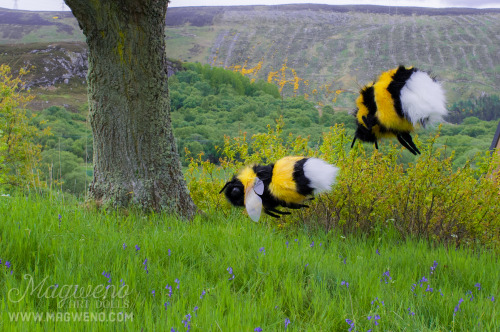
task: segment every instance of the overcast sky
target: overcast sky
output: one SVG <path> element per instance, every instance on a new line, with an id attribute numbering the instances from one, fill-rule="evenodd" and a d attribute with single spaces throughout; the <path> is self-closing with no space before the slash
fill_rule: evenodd
<path id="1" fill-rule="evenodd" d="M 483 8 L 500 8 L 500 0 L 405 0 L 171 0 L 169 7 L 200 6 L 214 6 L 237 5 L 267 5 L 297 3 L 315 3 L 336 5 L 351 4 L 367 4 L 393 6 L 445 7 L 460 7 Z M 0 0 L 0 7 L 4 8 L 25 10 L 46 11 L 52 11 L 69 10 L 62 0 Z"/>

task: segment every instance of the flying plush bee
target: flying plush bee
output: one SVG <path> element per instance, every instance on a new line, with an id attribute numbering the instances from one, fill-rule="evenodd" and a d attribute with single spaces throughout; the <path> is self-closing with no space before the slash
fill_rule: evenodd
<path id="1" fill-rule="evenodd" d="M 276 218 L 291 212 L 280 211 L 276 208 L 280 206 L 292 209 L 308 207 L 302 203 L 311 196 L 329 190 L 335 179 L 339 170 L 338 168 L 318 158 L 312 158 L 289 156 L 278 160 L 275 164 L 267 165 L 257 165 L 247 166 L 226 183 L 219 193 L 223 192 L 232 205 L 239 206 L 245 206 L 250 218 L 257 222 L 260 218 L 262 207 L 265 213 Z"/>
<path id="2" fill-rule="evenodd" d="M 357 128 L 351 147 L 352 148 L 357 138 L 363 141 L 375 143 L 375 147 L 378 149 L 377 141 L 382 138 L 395 136 L 402 145 L 415 155 L 420 153 L 413 141 L 410 133 L 414 131 L 416 127 L 441 122 L 447 113 L 445 95 L 441 84 L 429 76 L 429 74 L 412 67 L 398 66 L 400 67 L 382 73 L 376 82 L 372 82 L 361 89 L 360 94 L 356 102 L 357 108 L 355 113 Z"/>

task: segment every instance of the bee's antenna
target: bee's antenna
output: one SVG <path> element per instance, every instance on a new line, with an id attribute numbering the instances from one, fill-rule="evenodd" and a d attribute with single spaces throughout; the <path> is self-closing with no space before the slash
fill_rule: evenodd
<path id="1" fill-rule="evenodd" d="M 220 191 L 219 194 L 223 192 L 225 188 L 229 185 L 230 182 L 227 182 L 224 186 Z"/>

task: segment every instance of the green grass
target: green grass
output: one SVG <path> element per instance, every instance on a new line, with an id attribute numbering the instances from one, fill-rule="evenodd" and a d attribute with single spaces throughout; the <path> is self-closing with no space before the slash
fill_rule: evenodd
<path id="1" fill-rule="evenodd" d="M 187 331 L 182 322 L 187 314 L 191 314 L 191 331 L 252 331 L 259 326 L 265 331 L 284 331 L 287 317 L 291 322 L 286 331 L 346 331 L 349 327 L 345 319 L 354 320 L 356 331 L 402 331 L 497 331 L 500 327 L 498 299 L 500 288 L 498 281 L 499 262 L 496 254 L 433 246 L 418 240 L 400 241 L 390 229 L 381 230 L 376 237 L 368 238 L 344 237 L 335 233 L 312 233 L 304 229 L 277 230 L 265 223 L 253 223 L 239 209 L 226 216 L 212 212 L 189 223 L 164 215 L 135 213 L 97 212 L 79 203 L 52 193 L 50 197 L 0 196 L 0 248 L 1 314 L 0 327 L 1 331 L 70 330 L 104 330 Z M 59 314 L 62 321 L 25 322 L 11 321 L 10 316 L 18 312 L 50 313 Z M 102 313 L 108 321 L 77 322 L 69 317 L 69 322 L 64 321 L 66 311 L 75 314 L 85 312 Z M 132 320 L 117 323 L 109 321 L 109 312 L 116 316 L 120 312 L 134 315 Z M 76 284 L 93 294 L 83 300 L 72 295 Z M 104 285 L 113 285 L 117 296 L 104 298 Z M 380 315 L 377 326 L 367 316 Z M 172 297 L 167 296 L 166 284 L 172 286 Z M 454 311 L 460 298 L 464 300 L 455 316 Z M 435 260 L 438 264 L 432 276 L 429 271 Z M 232 268 L 235 278 L 230 280 L 228 267 Z M 30 277 L 36 290 L 31 294 Z M 386 270 L 392 279 L 383 280 Z M 418 283 L 425 276 L 429 282 Z M 481 290 L 474 286 L 480 282 Z"/>

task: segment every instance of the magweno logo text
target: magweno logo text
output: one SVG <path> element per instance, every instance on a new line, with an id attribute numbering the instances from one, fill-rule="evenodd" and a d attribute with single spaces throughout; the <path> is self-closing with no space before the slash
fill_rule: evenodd
<path id="1" fill-rule="evenodd" d="M 133 313 L 126 311 L 130 306 L 130 302 L 127 297 L 130 295 L 128 285 L 123 284 L 119 287 L 112 285 L 106 286 L 102 284 L 85 286 L 77 285 L 46 285 L 48 277 L 45 277 L 41 282 L 37 283 L 31 275 L 26 274 L 22 277 L 27 281 L 27 285 L 19 288 L 13 288 L 9 290 L 7 296 L 10 303 L 18 303 L 28 298 L 33 297 L 40 299 L 55 299 L 57 302 L 57 312 L 8 312 L 10 321 L 52 321 L 56 322 L 68 321 L 96 322 L 103 321 L 121 322 L 133 320 Z"/>
<path id="2" fill-rule="evenodd" d="M 133 313 L 115 312 L 9 312 L 8 315 L 11 322 L 120 322 L 133 321 Z"/>

